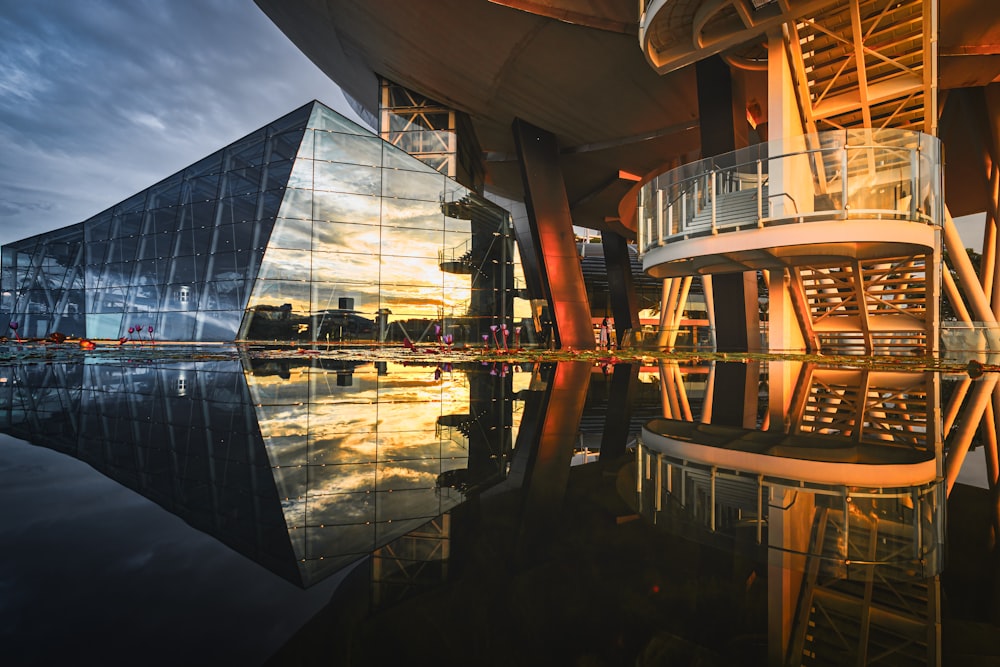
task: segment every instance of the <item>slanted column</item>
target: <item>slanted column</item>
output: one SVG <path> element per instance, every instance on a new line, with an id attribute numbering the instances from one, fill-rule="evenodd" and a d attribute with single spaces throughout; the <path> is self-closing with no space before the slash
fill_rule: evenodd
<path id="1" fill-rule="evenodd" d="M 524 184 L 526 208 L 531 229 L 530 236 L 535 258 L 539 261 L 538 271 L 546 289 L 558 344 L 562 348 L 593 349 L 596 345 L 591 324 L 591 310 L 584 284 L 582 270 L 576 247 L 571 214 L 558 159 L 558 146 L 554 134 L 516 118 L 512 127 Z M 518 243 L 522 243 L 523 234 L 517 233 Z"/>
<path id="2" fill-rule="evenodd" d="M 638 301 L 632 275 L 631 258 L 625 238 L 618 233 L 602 231 L 601 235 L 607 275 L 612 314 L 618 343 L 621 347 L 626 330 L 637 332 L 640 328 Z"/>

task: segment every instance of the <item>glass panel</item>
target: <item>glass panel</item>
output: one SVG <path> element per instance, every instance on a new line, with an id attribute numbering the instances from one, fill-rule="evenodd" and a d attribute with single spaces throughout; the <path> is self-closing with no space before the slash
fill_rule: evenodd
<path id="1" fill-rule="evenodd" d="M 313 159 L 314 155 L 314 130 L 310 129 L 306 129 L 303 136 L 297 155 L 301 159 Z"/>
<path id="2" fill-rule="evenodd" d="M 165 313 L 160 316 L 154 328 L 156 339 L 168 340 L 187 341 L 195 340 L 195 334 L 196 316 L 194 312 L 177 312 L 175 313 Z"/>
<path id="3" fill-rule="evenodd" d="M 375 255 L 379 253 L 381 245 L 380 238 L 380 230 L 377 226 L 367 225 L 357 225 L 341 222 L 316 222 L 313 227 L 313 247 L 321 251 L 336 252 L 365 253 Z"/>
<path id="4" fill-rule="evenodd" d="M 121 215 L 129 213 L 133 213 L 137 211 L 141 211 L 145 206 L 146 196 L 146 192 L 142 192 L 136 194 L 119 204 L 115 209 L 115 213 Z"/>
<path id="5" fill-rule="evenodd" d="M 312 219 L 312 192 L 308 190 L 290 188 L 285 190 L 278 216 L 283 218 Z"/>
<path id="6" fill-rule="evenodd" d="M 380 198 L 360 195 L 315 191 L 314 196 L 314 210 L 315 220 L 351 222 L 361 224 L 370 224 L 375 225 L 379 223 L 380 209 Z"/>
<path id="7" fill-rule="evenodd" d="M 177 207 L 171 208 L 163 208 L 151 210 L 147 212 L 144 230 L 144 234 L 155 234 L 163 232 L 171 232 L 176 230 Z"/>
<path id="8" fill-rule="evenodd" d="M 126 290 L 122 287 L 104 287 L 95 290 L 92 299 L 91 307 L 94 312 L 101 313 L 113 313 L 122 312 L 125 306 Z M 89 334 L 93 336 L 96 334 Z"/>
<path id="9" fill-rule="evenodd" d="M 182 230 L 177 233 L 178 242 L 177 251 L 177 255 L 190 255 L 207 252 L 210 247 L 213 233 L 213 228 L 208 226 L 200 226 L 193 229 L 186 229 Z"/>
<path id="10" fill-rule="evenodd" d="M 406 317 L 428 318 L 432 320 L 440 318 L 439 314 L 444 307 L 440 284 L 433 286 L 429 285 L 415 286 L 411 284 L 390 284 L 382 283 L 381 288 L 380 306 L 392 310 L 395 319 Z"/>
<path id="11" fill-rule="evenodd" d="M 268 246 L 274 248 L 301 249 L 307 250 L 311 248 L 313 222 L 306 220 L 291 220 L 280 218 L 276 220 L 269 239 Z"/>
<path id="12" fill-rule="evenodd" d="M 397 169 L 385 169 L 383 176 L 383 195 L 389 197 L 407 199 L 425 200 L 437 202 L 441 199 L 445 177 L 436 172 L 422 172 Z"/>
<path id="13" fill-rule="evenodd" d="M 92 338 L 97 339 L 116 339 L 121 326 L 122 318 L 122 314 L 89 314 L 86 316 L 87 328 L 87 335 Z"/>
<path id="14" fill-rule="evenodd" d="M 205 280 L 210 281 L 242 279 L 242 275 L 237 273 L 239 264 L 237 260 L 237 254 L 232 252 L 221 252 L 210 255 L 207 266 L 208 270 Z"/>
<path id="15" fill-rule="evenodd" d="M 284 188 L 287 184 L 290 172 L 292 168 L 292 161 L 288 160 L 276 162 L 270 163 L 266 170 L 266 179 L 260 186 L 265 190 L 271 190 Z"/>
<path id="16" fill-rule="evenodd" d="M 362 165 L 381 166 L 382 140 L 369 134 L 363 136 L 330 132 L 317 131 L 315 134 L 314 159 Z"/>
<path id="17" fill-rule="evenodd" d="M 178 256 L 173 258 L 171 272 L 168 272 L 168 279 L 175 282 L 194 283 L 200 281 L 203 277 L 203 267 L 200 259 L 193 256 Z"/>
<path id="18" fill-rule="evenodd" d="M 308 122 L 308 127 L 313 128 L 366 136 L 371 136 L 368 131 L 322 105 L 316 104 L 313 109 Z"/>
<path id="19" fill-rule="evenodd" d="M 283 199 L 285 191 L 281 189 L 268 191 L 262 194 L 262 203 L 255 220 L 262 220 L 273 219 L 276 215 Z"/>
<path id="20" fill-rule="evenodd" d="M 214 224 L 215 217 L 216 201 L 205 201 L 201 202 L 194 202 L 184 206 L 179 210 L 176 223 L 177 229 L 190 229 L 196 227 L 206 226 Z"/>
<path id="21" fill-rule="evenodd" d="M 357 165 L 332 162 L 314 161 L 315 189 L 371 195 L 378 195 L 381 190 L 381 169 L 374 167 L 365 167 Z"/>
<path id="22" fill-rule="evenodd" d="M 432 171 L 432 169 L 418 159 L 387 142 L 383 144 L 383 167 L 387 169 L 403 169 L 415 171 Z"/>
<path id="23" fill-rule="evenodd" d="M 421 201 L 402 199 L 391 199 L 387 198 L 382 200 L 383 204 L 382 215 L 384 224 L 399 227 L 418 227 L 430 229 L 442 229 L 444 219 L 440 204 L 436 201 Z"/>
<path id="24" fill-rule="evenodd" d="M 298 188 L 307 189 L 312 188 L 313 182 L 313 161 L 308 159 L 300 158 L 295 161 L 290 174 L 287 186 L 289 188 Z"/>
<path id="25" fill-rule="evenodd" d="M 209 174 L 218 174 L 222 169 L 222 159 L 223 151 L 220 150 L 205 158 L 197 162 L 184 170 L 184 177 L 188 179 L 193 179 L 203 177 Z"/>
<path id="26" fill-rule="evenodd" d="M 194 309 L 198 301 L 198 293 L 193 285 L 183 282 L 176 282 L 164 286 L 163 291 L 164 296 L 161 306 L 161 310 L 168 311 L 186 311 Z"/>
<path id="27" fill-rule="evenodd" d="M 258 198 L 256 191 L 243 195 L 222 200 L 219 202 L 220 208 L 218 219 L 220 223 L 229 223 L 251 221 L 255 219 Z"/>
<path id="28" fill-rule="evenodd" d="M 264 140 L 264 130 L 261 129 L 230 146 L 226 151 L 226 157 L 225 168 L 228 170 L 261 164 L 263 156 Z"/>
<path id="29" fill-rule="evenodd" d="M 108 249 L 108 242 L 91 242 L 86 244 L 86 260 L 87 264 L 92 265 L 102 264 L 105 263 Z"/>
<path id="30" fill-rule="evenodd" d="M 310 254 L 306 251 L 269 247 L 266 252 L 262 266 L 259 273 L 259 280 L 300 280 L 307 281 L 311 279 Z"/>
<path id="31" fill-rule="evenodd" d="M 293 312 L 302 314 L 308 312 L 310 301 L 310 284 L 302 281 L 258 280 L 255 284 L 253 294 L 248 308 L 270 313 L 268 317 L 278 320 L 287 318 Z"/>
<path id="32" fill-rule="evenodd" d="M 376 480 L 376 487 L 381 491 L 398 491 L 404 489 L 424 489 L 433 490 L 436 486 L 437 477 L 441 473 L 440 446 L 438 442 L 434 442 L 429 451 L 424 452 L 429 458 L 401 461 L 379 461 Z"/>
<path id="33" fill-rule="evenodd" d="M 379 259 L 377 255 L 352 253 L 336 253 L 316 252 L 312 254 L 313 272 L 312 279 L 318 282 L 346 282 L 377 283 L 379 279 Z"/>
<path id="34" fill-rule="evenodd" d="M 182 183 L 181 174 L 177 173 L 150 188 L 147 203 L 147 208 L 158 208 L 174 206 L 178 203 Z"/>
<path id="35" fill-rule="evenodd" d="M 254 247 L 256 234 L 255 229 L 256 225 L 253 221 L 252 222 L 238 223 L 230 226 L 232 231 L 234 248 L 238 251 L 246 252 L 250 250 Z"/>
<path id="36" fill-rule="evenodd" d="M 212 310 L 208 311 L 202 310 L 197 316 L 194 332 L 195 340 L 234 340 L 243 315 L 243 310 Z"/>
<path id="37" fill-rule="evenodd" d="M 439 293 L 442 288 L 444 273 L 440 271 L 436 261 L 425 258 L 413 258 L 389 256 L 383 255 L 381 259 L 381 271 L 380 276 L 382 283 L 393 283 L 399 285 L 407 285 L 436 288 Z"/>
<path id="38" fill-rule="evenodd" d="M 299 147 L 301 141 L 303 129 L 294 129 L 292 130 L 278 133 L 271 137 L 270 142 L 270 160 L 290 159 L 294 157 Z"/>
<path id="39" fill-rule="evenodd" d="M 429 257 L 437 259 L 442 248 L 443 232 L 439 230 L 399 228 L 382 226 L 382 242 L 383 252 L 390 252 L 394 254 L 418 257 Z"/>
<path id="40" fill-rule="evenodd" d="M 110 214 L 104 213 L 90 220 L 85 223 L 85 237 L 87 241 L 107 240 L 110 236 L 111 220 Z"/>
<path id="41" fill-rule="evenodd" d="M 182 190 L 181 203 L 198 202 L 215 199 L 219 196 L 218 190 L 220 178 L 220 174 L 210 174 L 194 178 L 190 178 L 185 184 Z"/>
<path id="42" fill-rule="evenodd" d="M 313 299 L 313 312 L 320 314 L 326 313 L 332 310 L 341 310 L 341 299 L 350 299 L 344 305 L 350 306 L 345 310 L 350 311 L 348 330 L 353 333 L 361 333 L 368 330 L 371 326 L 372 319 L 379 307 L 379 299 L 378 288 L 375 284 L 351 283 L 338 284 L 332 283 L 314 282 L 312 287 Z M 345 324 L 341 322 L 330 322 L 331 326 Z"/>
<path id="43" fill-rule="evenodd" d="M 242 168 L 228 172 L 223 177 L 223 184 L 222 197 L 230 197 L 257 192 L 260 188 L 261 177 L 263 172 L 260 166 Z"/>

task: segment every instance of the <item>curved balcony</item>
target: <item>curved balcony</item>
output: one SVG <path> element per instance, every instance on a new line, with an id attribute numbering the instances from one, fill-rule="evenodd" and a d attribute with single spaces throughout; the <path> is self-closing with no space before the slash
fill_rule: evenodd
<path id="1" fill-rule="evenodd" d="M 640 189 L 637 229 L 644 270 L 658 278 L 732 271 L 781 268 L 794 265 L 832 263 L 927 252 L 936 246 L 936 228 L 943 216 L 940 144 L 936 138 L 916 132 L 890 129 L 827 132 L 764 143 L 691 163 L 656 176 Z"/>

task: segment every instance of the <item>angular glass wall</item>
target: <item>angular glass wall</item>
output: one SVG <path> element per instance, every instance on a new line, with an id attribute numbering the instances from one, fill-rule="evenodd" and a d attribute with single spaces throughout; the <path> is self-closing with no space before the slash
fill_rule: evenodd
<path id="1" fill-rule="evenodd" d="M 305 587 L 455 508 L 471 494 L 503 480 L 523 410 L 514 410 L 515 399 L 532 375 L 521 372 L 517 387 L 512 373 L 496 373 L 475 363 L 459 368 L 318 359 L 224 359 L 223 360 L 170 360 L 138 365 L 129 360 L 88 359 L 82 362 L 16 363 L 0 369 L 0 432 L 73 456 L 288 580 Z"/>
<path id="2" fill-rule="evenodd" d="M 269 340 L 288 341 L 423 341 L 451 335 L 455 343 L 476 342 L 496 324 L 513 322 L 514 250 L 508 213 L 315 101 L 80 224 L 4 246 L 0 328 L 16 321 L 18 335 L 41 338 L 53 333 L 102 339 L 197 341 Z"/>
<path id="3" fill-rule="evenodd" d="M 310 103 L 83 223 L 3 247 L 3 326 L 14 320 L 23 336 L 40 337 L 55 333 L 104 339 L 154 337 L 159 340 L 234 340 L 248 299 L 247 283 L 256 275 L 311 108 Z"/>
<path id="4" fill-rule="evenodd" d="M 266 340 L 417 342 L 451 335 L 455 343 L 476 342 L 495 325 L 513 318 L 513 237 L 508 213 L 399 149 L 317 103 L 312 112 L 251 297 L 240 339 Z"/>

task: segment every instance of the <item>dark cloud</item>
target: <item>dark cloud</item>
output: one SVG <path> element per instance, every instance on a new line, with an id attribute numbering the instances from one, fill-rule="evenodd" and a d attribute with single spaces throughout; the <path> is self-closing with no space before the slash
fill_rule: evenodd
<path id="1" fill-rule="evenodd" d="M 86 2 L 0 0 L 0 244 L 83 220 L 314 98 L 346 111 L 348 107 L 337 87 L 290 43 L 251 0 L 92 0 Z"/>

